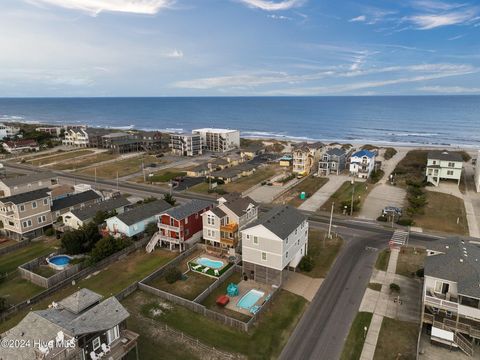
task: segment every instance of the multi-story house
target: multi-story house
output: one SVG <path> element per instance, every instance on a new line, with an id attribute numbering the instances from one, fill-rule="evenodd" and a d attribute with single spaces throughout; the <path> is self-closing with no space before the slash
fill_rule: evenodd
<path id="1" fill-rule="evenodd" d="M 368 150 L 361 150 L 356 152 L 351 156 L 350 161 L 350 166 L 349 168 L 350 174 L 358 178 L 367 179 L 375 168 L 375 157 L 376 159 L 375 153 Z"/>
<path id="2" fill-rule="evenodd" d="M 171 251 L 176 250 L 183 251 L 200 240 L 202 236 L 202 214 L 212 208 L 213 204 L 209 201 L 200 200 L 194 199 L 182 205 L 171 208 L 157 215 L 158 223 L 158 230 L 147 245 L 147 252 L 151 252 L 157 245 L 164 246 L 168 246 Z"/>
<path id="3" fill-rule="evenodd" d="M 199 134 L 177 133 L 172 133 L 170 136 L 170 145 L 172 153 L 176 155 L 183 156 L 194 156 L 203 154 L 202 138 Z"/>
<path id="4" fill-rule="evenodd" d="M 9 196 L 34 190 L 54 186 L 58 184 L 58 179 L 57 175 L 51 172 L 37 172 L 26 175 L 9 178 L 0 179 L 0 196 Z"/>
<path id="5" fill-rule="evenodd" d="M 142 149 L 146 151 L 154 151 L 165 150 L 169 148 L 170 138 L 169 133 L 164 133 L 157 131 L 143 131 L 137 134 L 139 140 L 141 141 Z"/>
<path id="6" fill-rule="evenodd" d="M 5 138 L 9 138 L 13 137 L 19 133 L 20 132 L 20 128 L 12 125 L 7 125 L 3 123 L 0 123 L 0 140 L 1 140 Z"/>
<path id="7" fill-rule="evenodd" d="M 106 219 L 107 227 L 108 231 L 114 235 L 119 234 L 129 237 L 137 236 L 145 231 L 147 226 L 151 223 L 155 223 L 157 220 L 156 216 L 171 207 L 171 205 L 163 200 L 155 200 L 141 205 L 117 215 Z"/>
<path id="8" fill-rule="evenodd" d="M 347 155 L 345 150 L 340 148 L 330 148 L 323 154 L 319 163 L 318 172 L 319 176 L 326 176 L 332 174 L 332 173 L 338 175 L 345 169 L 346 165 L 346 157 Z"/>
<path id="9" fill-rule="evenodd" d="M 6 152 L 10 153 L 15 154 L 23 152 L 28 152 L 39 151 L 40 149 L 39 145 L 36 140 L 30 139 L 20 139 L 22 140 L 6 141 L 2 143 L 3 147 Z"/>
<path id="10" fill-rule="evenodd" d="M 112 132 L 107 129 L 99 128 L 88 128 L 84 130 L 87 133 L 88 137 L 88 147 L 97 148 L 103 148 L 103 141 L 102 137 Z"/>
<path id="11" fill-rule="evenodd" d="M 64 135 L 64 139 L 62 140 L 62 144 L 64 145 L 76 147 L 89 147 L 89 135 L 86 129 L 80 128 L 75 128 L 77 129 L 70 128 L 65 131 Z"/>
<path id="12" fill-rule="evenodd" d="M 2 339 L 10 339 L 19 341 L 26 346 L 3 347 L 0 355 L 3 359 L 28 360 L 38 359 L 49 360 L 69 360 L 104 359 L 117 360 L 124 359 L 137 345 L 138 334 L 127 329 L 126 322 L 130 315 L 118 300 L 113 296 L 103 300 L 102 296 L 84 287 L 71 295 L 56 303 L 52 303 L 48 309 L 31 311 L 15 326 L 1 335 Z"/>
<path id="13" fill-rule="evenodd" d="M 240 230 L 258 218 L 258 204 L 249 197 L 242 197 L 238 194 L 228 194 L 218 199 L 218 206 L 206 212 L 202 215 L 203 219 L 203 237 L 206 244 L 223 250 L 229 250 L 231 255 L 234 255 L 235 250 L 239 248 L 240 242 Z"/>
<path id="14" fill-rule="evenodd" d="M 475 244 L 455 238 L 450 238 L 440 241 L 433 242 L 428 244 L 424 270 L 424 281 L 422 299 L 422 322 L 431 326 L 431 339 L 436 342 L 459 348 L 472 357 L 474 348 L 473 343 L 480 341 L 480 262 L 480 248 Z"/>
<path id="15" fill-rule="evenodd" d="M 192 131 L 192 134 L 197 134 L 201 136 L 202 140 L 202 145 L 205 150 L 213 152 L 221 152 L 221 153 L 240 148 L 240 130 L 223 129 L 207 128 L 202 129 L 197 129 Z"/>
<path id="16" fill-rule="evenodd" d="M 441 180 L 453 180 L 460 184 L 463 166 L 463 158 L 458 152 L 450 152 L 446 150 L 440 151 L 430 151 L 427 156 L 426 177 L 427 181 L 435 186 L 438 186 Z"/>
<path id="17" fill-rule="evenodd" d="M 285 275 L 288 268 L 296 268 L 303 256 L 307 254 L 308 246 L 308 235 L 309 225 L 306 216 L 296 209 L 289 206 L 282 206 L 273 208 L 258 219 L 241 230 L 242 248 L 243 275 L 253 280 L 263 283 L 279 286 L 282 284 Z"/>
<path id="18" fill-rule="evenodd" d="M 46 133 L 53 136 L 57 137 L 61 135 L 62 130 L 68 128 L 65 126 L 66 127 L 60 126 L 55 126 L 49 127 L 46 126 L 42 127 L 37 127 L 34 131 Z"/>
<path id="19" fill-rule="evenodd" d="M 293 159 L 292 163 L 293 165 L 292 171 L 296 174 L 303 176 L 309 175 L 313 171 L 321 157 L 321 150 L 324 144 L 317 142 L 319 143 L 300 143 L 295 145 L 292 153 Z"/>
<path id="20" fill-rule="evenodd" d="M 94 190 L 88 190 L 82 192 L 60 198 L 52 201 L 51 211 L 53 215 L 55 220 L 64 214 L 70 211 L 81 209 L 87 206 L 93 205 L 102 202 L 102 196 Z"/>
<path id="21" fill-rule="evenodd" d="M 0 199 L 0 220 L 3 226 L 2 232 L 8 237 L 17 240 L 21 240 L 25 238 L 34 238 L 43 234 L 43 230 L 52 224 L 51 205 L 51 198 L 48 187 L 5 197 Z"/>

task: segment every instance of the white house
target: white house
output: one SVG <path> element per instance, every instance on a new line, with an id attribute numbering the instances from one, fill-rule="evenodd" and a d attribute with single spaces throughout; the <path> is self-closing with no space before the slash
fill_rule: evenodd
<path id="1" fill-rule="evenodd" d="M 7 125 L 3 123 L 0 123 L 0 140 L 1 140 L 7 137 L 8 138 L 12 137 L 16 135 L 20 132 L 20 128 L 11 125 Z"/>
<path id="2" fill-rule="evenodd" d="M 202 142 L 202 138 L 199 134 L 177 133 L 171 133 L 170 136 L 170 145 L 172 153 L 176 155 L 185 156 L 192 156 L 201 155 L 203 150 Z"/>
<path id="3" fill-rule="evenodd" d="M 247 225 L 258 219 L 258 204 L 249 197 L 242 197 L 238 194 L 228 194 L 218 199 L 218 206 L 202 214 L 203 226 L 203 237 L 206 244 L 221 249 L 229 249 L 231 254 L 234 255 L 234 250 L 238 247 L 240 240 L 239 231 Z"/>
<path id="4" fill-rule="evenodd" d="M 223 129 L 207 128 L 203 128 L 201 129 L 192 130 L 192 134 L 197 134 L 201 136 L 204 149 L 214 152 L 224 152 L 240 148 L 240 130 Z"/>
<path id="5" fill-rule="evenodd" d="M 425 260 L 423 293 L 422 298 L 422 323 L 432 325 L 431 340 L 458 348 L 470 355 L 473 355 L 473 340 L 480 340 L 480 261 L 480 248 L 475 244 L 455 238 L 451 238 L 441 241 L 429 243 L 427 249 L 427 256 Z"/>
<path id="6" fill-rule="evenodd" d="M 353 154 L 350 159 L 350 166 L 349 170 L 351 175 L 356 176 L 359 178 L 367 179 L 375 167 L 375 153 L 367 150 L 362 150 Z"/>
<path id="7" fill-rule="evenodd" d="M 86 130 L 82 128 L 79 128 L 75 129 L 67 129 L 65 132 L 64 136 L 64 140 L 62 140 L 62 144 L 65 145 L 77 147 L 88 147 L 89 145 L 89 136 Z"/>
<path id="8" fill-rule="evenodd" d="M 427 181 L 435 186 L 438 186 L 441 180 L 455 180 L 459 185 L 463 167 L 463 158 L 458 152 L 450 152 L 446 150 L 440 151 L 429 151 L 427 159 L 426 175 Z"/>
<path id="9" fill-rule="evenodd" d="M 243 275 L 258 282 L 280 286 L 289 267 L 294 268 L 298 265 L 303 256 L 307 254 L 308 246 L 308 233 L 309 225 L 306 216 L 296 209 L 289 206 L 280 206 L 272 209 L 256 221 L 248 225 L 241 231 L 242 245 Z"/>

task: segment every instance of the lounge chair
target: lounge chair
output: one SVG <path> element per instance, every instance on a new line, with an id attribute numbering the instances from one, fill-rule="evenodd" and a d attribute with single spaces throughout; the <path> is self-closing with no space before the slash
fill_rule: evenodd
<path id="1" fill-rule="evenodd" d="M 94 351 L 93 351 L 91 352 L 90 353 L 90 358 L 93 360 L 98 360 L 100 359 Z"/>
<path id="2" fill-rule="evenodd" d="M 249 313 L 255 314 L 259 311 L 260 307 L 261 306 L 255 305 L 251 307 L 249 311 L 251 312 Z"/>
<path id="3" fill-rule="evenodd" d="M 214 271 L 215 276 L 219 276 L 220 275 L 218 270 L 216 268 Z"/>
<path id="4" fill-rule="evenodd" d="M 104 354 L 108 354 L 111 350 L 110 346 L 104 343 L 102 343 L 101 346 L 102 350 Z"/>
<path id="5" fill-rule="evenodd" d="M 198 264 L 194 266 L 192 266 L 193 271 L 194 270 L 197 270 L 203 266 Z"/>
<path id="6" fill-rule="evenodd" d="M 211 269 L 209 267 L 205 267 L 202 271 L 204 273 L 205 273 L 209 270 Z"/>

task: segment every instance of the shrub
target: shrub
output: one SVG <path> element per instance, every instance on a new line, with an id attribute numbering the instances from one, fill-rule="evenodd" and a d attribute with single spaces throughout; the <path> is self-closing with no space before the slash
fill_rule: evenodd
<path id="1" fill-rule="evenodd" d="M 400 291 L 400 287 L 399 285 L 395 283 L 391 283 L 390 286 L 389 285 L 391 291 L 394 292 L 399 293 Z"/>
<path id="2" fill-rule="evenodd" d="M 301 260 L 299 264 L 299 269 L 302 271 L 306 272 L 310 272 L 313 268 L 315 264 L 313 258 L 309 255 L 305 255 Z"/>
<path id="3" fill-rule="evenodd" d="M 96 263 L 101 260 L 119 251 L 128 246 L 132 243 L 130 239 L 120 238 L 115 238 L 111 236 L 107 236 L 98 241 L 95 245 L 93 249 L 90 254 L 89 262 L 92 264 Z"/>
<path id="4" fill-rule="evenodd" d="M 181 271 L 178 268 L 174 267 L 170 267 L 170 268 L 166 270 L 165 277 L 167 283 L 172 284 L 179 280 L 181 280 L 183 275 Z"/>
<path id="5" fill-rule="evenodd" d="M 152 236 L 158 231 L 158 226 L 156 222 L 151 222 L 153 223 L 150 223 L 146 226 L 145 231 L 146 234 L 151 237 Z"/>
<path id="6" fill-rule="evenodd" d="M 44 233 L 46 237 L 47 236 L 54 236 L 55 234 L 55 230 L 51 227 L 47 229 L 46 229 Z"/>
<path id="7" fill-rule="evenodd" d="M 266 181 L 262 181 L 261 184 L 261 186 L 264 186 L 268 183 Z"/>
<path id="8" fill-rule="evenodd" d="M 384 159 L 387 160 L 391 159 L 393 156 L 397 154 L 397 153 L 396 149 L 390 147 L 386 149 L 384 155 Z"/>
<path id="9" fill-rule="evenodd" d="M 165 201 L 170 204 L 170 205 L 175 206 L 176 200 L 170 193 L 165 193 L 163 199 Z"/>
<path id="10" fill-rule="evenodd" d="M 398 225 L 405 226 L 410 226 L 414 225 L 414 223 L 413 219 L 409 218 L 400 218 L 397 222 Z"/>
<path id="11" fill-rule="evenodd" d="M 424 276 L 424 268 L 419 268 L 421 269 L 418 269 L 415 273 L 417 277 L 423 278 Z"/>
<path id="12" fill-rule="evenodd" d="M 370 182 L 374 184 L 378 182 L 384 175 L 384 171 L 380 169 L 376 170 L 373 170 L 371 173 L 370 178 Z"/>

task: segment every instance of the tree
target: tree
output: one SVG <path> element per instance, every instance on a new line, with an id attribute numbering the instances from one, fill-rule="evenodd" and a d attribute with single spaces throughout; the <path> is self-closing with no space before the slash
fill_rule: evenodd
<path id="1" fill-rule="evenodd" d="M 101 239 L 101 235 L 99 233 L 97 225 L 93 222 L 85 225 L 76 230 L 69 231 L 65 232 L 62 238 L 62 245 L 68 254 L 72 255 L 86 253 L 90 252 L 98 241 Z"/>
<path id="2" fill-rule="evenodd" d="M 101 260 L 123 249 L 131 244 L 131 240 L 124 238 L 115 238 L 112 236 L 106 236 L 98 241 L 95 245 L 90 254 L 89 263 L 96 263 Z"/>
<path id="3" fill-rule="evenodd" d="M 182 273 L 178 268 L 174 267 L 170 267 L 170 268 L 166 270 L 165 277 L 165 281 L 166 279 L 167 283 L 172 284 L 181 279 L 182 279 L 183 274 Z"/>
<path id="4" fill-rule="evenodd" d="M 143 200 L 143 204 L 146 204 L 157 200 L 157 198 L 156 198 L 152 196 L 153 197 L 149 197 Z"/>
<path id="5" fill-rule="evenodd" d="M 171 194 L 167 193 L 165 193 L 163 199 L 165 201 L 171 205 L 174 206 L 176 202 L 176 200 Z"/>
<path id="6" fill-rule="evenodd" d="M 300 270 L 306 272 L 310 272 L 313 268 L 315 264 L 314 260 L 313 259 L 310 255 L 305 255 L 301 260 L 299 264 L 299 266 Z"/>
<path id="7" fill-rule="evenodd" d="M 99 209 L 93 218 L 93 222 L 98 225 L 99 225 L 105 222 L 105 220 L 118 214 L 117 213 L 115 210 L 110 211 L 100 210 Z"/>
<path id="8" fill-rule="evenodd" d="M 156 222 L 151 222 L 153 223 L 150 223 L 146 226 L 145 231 L 146 234 L 151 237 L 152 236 L 158 231 L 158 227 Z"/>

